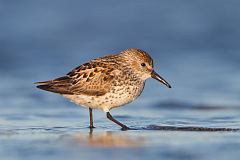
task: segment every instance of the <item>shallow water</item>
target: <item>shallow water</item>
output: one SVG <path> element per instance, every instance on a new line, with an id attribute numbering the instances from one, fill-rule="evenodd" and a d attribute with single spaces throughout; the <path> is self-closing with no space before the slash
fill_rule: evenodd
<path id="1" fill-rule="evenodd" d="M 0 159 L 14 160 L 19 159 L 107 159 L 170 159 L 238 159 L 240 155 L 240 132 L 235 129 L 240 129 L 240 76 L 239 72 L 240 50 L 239 42 L 240 36 L 240 12 L 239 8 L 240 2 L 236 0 L 188 1 L 176 1 L 156 0 L 149 2 L 141 0 L 137 3 L 129 1 L 123 2 L 92 2 L 58 0 L 33 2 L 25 0 L 16 1 L 0 1 L 0 32 L 0 132 Z M 89 123 L 88 110 L 76 106 L 57 95 L 41 91 L 36 89 L 32 82 L 55 78 L 68 72 L 73 68 L 86 61 L 106 54 L 118 52 L 129 47 L 139 47 L 149 52 L 155 60 L 155 70 L 161 74 L 173 87 L 171 90 L 153 80 L 148 80 L 144 91 L 137 101 L 124 107 L 112 111 L 113 116 L 134 130 L 121 131 L 118 126 L 109 121 L 101 111 L 94 111 L 94 124 L 97 128 L 90 132 L 88 127 Z"/>
<path id="2" fill-rule="evenodd" d="M 193 109 L 190 108 L 182 110 L 176 109 L 165 109 L 150 107 L 147 111 L 144 106 L 138 106 L 138 113 L 137 115 L 133 105 L 131 109 L 126 108 L 119 111 L 112 111 L 116 118 L 133 129 L 128 131 L 121 131 L 119 127 L 108 121 L 101 112 L 94 112 L 95 117 L 94 120 L 96 128 L 91 131 L 88 127 L 88 110 L 80 108 L 67 106 L 51 108 L 45 107 L 38 111 L 22 110 L 23 113 L 14 114 L 10 113 L 1 114 L 0 143 L 1 141 L 0 152 L 1 157 L 8 159 L 80 159 L 103 159 L 107 158 L 116 159 L 150 159 L 230 159 L 236 159 L 239 157 L 240 137 L 240 131 L 233 129 L 239 129 L 240 123 L 240 114 L 238 110 L 226 108 L 216 109 L 208 109 L 205 105 L 205 110 Z"/>

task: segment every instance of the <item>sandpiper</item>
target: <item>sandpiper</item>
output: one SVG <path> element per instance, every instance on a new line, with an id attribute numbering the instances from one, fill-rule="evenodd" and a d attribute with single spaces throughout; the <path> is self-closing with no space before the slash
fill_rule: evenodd
<path id="1" fill-rule="evenodd" d="M 153 61 L 149 54 L 143 50 L 131 48 L 123 51 L 117 54 L 110 55 L 92 60 L 87 63 L 83 64 L 78 67 L 74 69 L 66 75 L 62 77 L 52 80 L 40 82 L 36 82 L 38 88 L 48 91 L 60 94 L 71 101 L 81 106 L 87 107 L 89 108 L 90 122 L 90 128 L 94 128 L 93 124 L 93 120 L 92 109 L 100 109 L 105 112 L 108 119 L 114 122 L 122 127 L 122 130 L 126 130 L 130 128 L 113 118 L 110 112 L 111 109 L 122 106 L 131 102 L 135 100 L 142 93 L 146 80 L 151 77 L 159 81 L 164 84 L 168 87 L 171 88 L 170 84 L 154 71 L 153 66 Z"/>

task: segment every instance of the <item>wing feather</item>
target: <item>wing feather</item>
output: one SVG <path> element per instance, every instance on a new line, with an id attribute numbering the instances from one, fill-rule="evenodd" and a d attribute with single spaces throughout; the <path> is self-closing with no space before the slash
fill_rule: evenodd
<path id="1" fill-rule="evenodd" d="M 61 94 L 69 94 L 82 95 L 80 94 L 95 96 L 100 96 L 106 94 L 111 88 L 114 84 L 114 77 L 117 76 L 115 71 L 117 70 L 112 66 L 110 66 L 105 63 L 101 63 L 98 61 L 91 61 L 88 63 L 86 63 L 74 69 L 65 76 L 53 80 L 41 82 L 37 82 L 38 86 L 37 87 L 41 89 Z"/>
<path id="2" fill-rule="evenodd" d="M 81 94 L 90 95 L 95 96 L 93 95 L 100 96 L 106 94 L 111 88 L 113 84 L 112 82 L 115 76 L 116 76 L 113 71 L 115 70 L 111 67 L 103 64 L 92 62 L 93 63 L 88 63 L 73 70 L 72 72 L 68 73 L 73 79 L 73 84 L 75 84 L 71 86 L 71 91 L 75 94 Z"/>

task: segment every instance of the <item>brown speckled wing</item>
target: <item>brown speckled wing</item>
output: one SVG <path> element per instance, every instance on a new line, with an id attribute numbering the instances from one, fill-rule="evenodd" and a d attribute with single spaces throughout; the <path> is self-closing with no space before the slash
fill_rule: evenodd
<path id="1" fill-rule="evenodd" d="M 114 71 L 114 68 L 109 65 L 104 64 L 106 63 L 95 61 L 91 61 L 93 62 L 86 63 L 76 68 L 67 74 L 71 80 L 71 86 L 69 86 L 69 92 L 70 90 L 72 94 L 81 94 L 95 96 L 100 96 L 106 94 L 111 88 L 113 84 L 112 82 L 114 78 L 114 76 L 116 76 L 113 71 Z"/>
<path id="2" fill-rule="evenodd" d="M 106 94 L 111 89 L 114 84 L 115 86 L 115 81 L 118 77 L 118 75 L 121 71 L 117 69 L 118 67 L 118 60 L 117 56 L 113 55 L 109 55 L 109 56 L 104 57 L 93 60 L 88 63 L 86 63 L 74 69 L 65 76 L 53 80 L 41 82 L 37 82 L 35 83 L 40 85 L 36 86 L 41 89 L 56 93 L 63 94 L 76 95 L 80 95 L 85 94 L 83 95 L 100 96 Z"/>

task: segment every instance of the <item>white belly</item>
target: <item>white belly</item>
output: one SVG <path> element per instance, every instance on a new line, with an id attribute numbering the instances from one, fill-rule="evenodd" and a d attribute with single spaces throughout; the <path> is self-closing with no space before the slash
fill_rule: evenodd
<path id="1" fill-rule="evenodd" d="M 102 96 L 98 96 L 78 95 L 62 95 L 66 98 L 79 105 L 90 108 L 95 109 L 101 109 L 106 112 L 107 112 L 113 108 L 122 106 L 131 102 L 137 98 L 141 93 L 143 89 L 144 85 L 144 83 L 140 88 L 135 86 L 130 86 L 122 88 L 121 86 L 116 87 L 111 91 Z"/>

